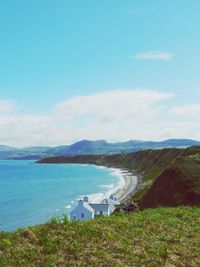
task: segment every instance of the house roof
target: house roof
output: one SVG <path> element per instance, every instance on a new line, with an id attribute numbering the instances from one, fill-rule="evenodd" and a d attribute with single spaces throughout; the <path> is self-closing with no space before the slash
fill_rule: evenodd
<path id="1" fill-rule="evenodd" d="M 89 203 L 89 204 L 94 210 L 99 211 L 108 211 L 109 205 L 110 204 L 98 203 Z"/>
<path id="2" fill-rule="evenodd" d="M 109 206 L 110 212 L 111 214 L 116 208 L 111 202 Z"/>
<path id="3" fill-rule="evenodd" d="M 83 202 L 83 205 L 79 205 L 73 209 L 70 213 L 71 214 L 72 214 L 81 208 L 85 208 L 86 209 L 92 213 L 94 213 L 94 209 L 86 202 Z"/>
<path id="4" fill-rule="evenodd" d="M 89 206 L 91 205 L 87 203 L 89 202 L 85 202 L 84 201 L 83 206 L 93 213 L 94 212 L 94 208 L 91 206 Z"/>

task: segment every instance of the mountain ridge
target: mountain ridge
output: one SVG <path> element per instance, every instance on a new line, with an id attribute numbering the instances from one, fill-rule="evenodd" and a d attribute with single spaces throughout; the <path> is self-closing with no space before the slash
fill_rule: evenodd
<path id="1" fill-rule="evenodd" d="M 130 140 L 122 142 L 116 142 L 112 143 L 105 140 L 96 140 L 94 141 L 85 139 L 74 143 L 70 145 L 64 145 L 52 147 L 46 146 L 37 146 L 21 148 L 10 147 L 8 146 L 0 145 L 0 159 L 39 159 L 47 157 L 56 156 L 70 156 L 88 154 L 112 154 L 125 153 L 136 152 L 142 150 L 150 149 L 171 148 L 175 147 L 179 148 L 183 148 L 191 146 L 200 146 L 200 141 L 195 140 L 191 139 L 169 139 L 161 141 L 152 141 L 134 140 Z"/>

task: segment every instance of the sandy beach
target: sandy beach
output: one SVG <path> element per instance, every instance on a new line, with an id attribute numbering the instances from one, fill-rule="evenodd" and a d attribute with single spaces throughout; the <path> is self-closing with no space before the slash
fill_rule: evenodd
<path id="1" fill-rule="evenodd" d="M 113 195 L 117 198 L 120 203 L 123 203 L 131 194 L 132 196 L 135 191 L 136 193 L 136 188 L 138 188 L 138 184 L 139 180 L 137 176 L 131 172 L 126 170 L 120 169 L 119 169 L 125 182 L 123 187 L 117 190 Z"/>

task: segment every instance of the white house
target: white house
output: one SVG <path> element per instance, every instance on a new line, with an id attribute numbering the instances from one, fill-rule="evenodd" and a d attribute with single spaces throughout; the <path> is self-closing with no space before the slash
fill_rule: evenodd
<path id="1" fill-rule="evenodd" d="M 83 200 L 79 200 L 78 202 L 78 206 L 71 211 L 70 214 L 70 219 L 73 220 L 84 220 L 93 219 L 95 214 L 95 212 L 93 208 L 88 204 L 89 203 Z"/>
<path id="2" fill-rule="evenodd" d="M 73 220 L 84 220 L 93 219 L 96 215 L 100 215 L 109 216 L 115 209 L 115 204 L 118 204 L 117 200 L 112 197 L 112 194 L 109 199 L 105 199 L 100 203 L 89 203 L 88 201 L 88 197 L 86 196 L 81 200 L 78 201 L 78 206 L 73 209 L 70 213 L 70 219 Z"/>

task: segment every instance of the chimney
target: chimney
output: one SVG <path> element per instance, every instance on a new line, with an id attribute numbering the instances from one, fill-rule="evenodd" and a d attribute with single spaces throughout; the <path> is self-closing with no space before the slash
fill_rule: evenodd
<path id="1" fill-rule="evenodd" d="M 109 198 L 113 200 L 114 198 L 113 194 L 111 194 Z"/>
<path id="2" fill-rule="evenodd" d="M 88 200 L 88 196 L 84 196 L 83 200 L 84 202 L 88 202 L 89 198 Z"/>
<path id="3" fill-rule="evenodd" d="M 108 204 L 108 199 L 106 199 L 108 198 L 104 199 L 100 202 L 103 204 Z"/>
<path id="4" fill-rule="evenodd" d="M 83 206 L 83 200 L 81 198 L 78 202 L 79 207 L 80 206 Z"/>

